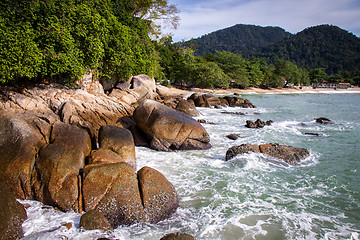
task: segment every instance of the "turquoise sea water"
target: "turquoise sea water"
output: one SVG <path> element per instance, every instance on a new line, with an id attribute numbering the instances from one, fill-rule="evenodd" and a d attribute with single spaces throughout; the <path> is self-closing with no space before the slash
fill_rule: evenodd
<path id="1" fill-rule="evenodd" d="M 136 148 L 138 168 L 146 165 L 159 170 L 173 183 L 180 197 L 180 207 L 171 218 L 157 224 L 140 224 L 127 227 L 121 227 L 109 233 L 97 231 L 84 231 L 79 228 L 80 213 L 61 213 L 45 208 L 39 202 L 27 201 L 31 206 L 28 210 L 29 218 L 23 225 L 27 239 L 96 239 L 100 237 L 106 237 L 114 239 L 159 239 L 167 233 L 180 231 L 191 234 L 199 239 L 360 239 L 360 94 L 326 94 L 308 94 L 247 94 L 241 96 L 252 101 L 258 107 L 254 109 L 231 108 L 217 109 L 200 108 L 201 116 L 197 117 L 216 124 L 204 126 L 210 135 L 213 148 L 205 151 L 191 151 L 164 153 L 144 148 Z M 310 156 L 298 165 L 294 166 L 287 165 L 276 159 L 259 154 L 244 154 L 226 162 L 225 153 L 228 148 L 243 143 L 259 144 L 266 143 L 277 143 L 306 148 L 310 151 Z M 262 129 L 248 129 L 244 127 L 246 120 L 274 120 L 273 124 Z M 326 117 L 332 120 L 334 124 L 320 125 L 313 120 L 318 117 Z M 240 138 L 235 141 L 225 138 L 230 133 L 240 133 Z M 247 115 L 222 114 L 223 112 L 242 112 Z M 68 229 L 61 224 L 72 221 L 73 227 Z M 319 136 L 304 135 L 316 132 Z"/>

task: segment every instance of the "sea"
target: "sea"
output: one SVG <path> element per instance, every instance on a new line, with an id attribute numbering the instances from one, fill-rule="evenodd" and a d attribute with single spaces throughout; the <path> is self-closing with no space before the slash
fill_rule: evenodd
<path id="1" fill-rule="evenodd" d="M 208 150 L 161 152 L 141 147 L 136 147 L 136 153 L 138 169 L 144 166 L 149 166 L 158 170 L 173 184 L 179 196 L 180 206 L 170 218 L 155 224 L 140 223 L 129 226 L 121 226 L 110 232 L 103 232 L 98 230 L 88 231 L 81 229 L 79 225 L 81 214 L 72 212 L 66 213 L 55 210 L 36 201 L 19 201 L 27 206 L 28 219 L 23 223 L 24 239 L 91 239 L 106 238 L 110 239 L 157 240 L 169 233 L 182 232 L 192 235 L 197 239 L 247 240 L 312 239 L 342 239 L 359 240 L 360 233 L 360 91 L 339 91 L 324 92 L 283 93 L 265 94 L 249 93 L 239 95 L 250 100 L 257 108 L 247 108 L 229 107 L 221 109 L 198 108 L 201 115 L 195 118 L 206 120 L 209 124 L 203 124 L 210 136 L 212 148 Z M 225 153 L 230 147 L 244 143 L 255 144 L 276 143 L 309 149 L 310 155 L 297 165 L 289 165 L 279 160 L 262 154 L 252 153 L 239 155 L 229 161 L 225 161 Z M 245 127 L 246 120 L 274 120 L 273 124 L 260 129 L 249 129 Z M 325 117 L 331 120 L 332 124 L 320 124 L 315 122 L 315 118 Z M 239 134 L 238 140 L 230 140 L 226 136 L 233 133 Z"/>

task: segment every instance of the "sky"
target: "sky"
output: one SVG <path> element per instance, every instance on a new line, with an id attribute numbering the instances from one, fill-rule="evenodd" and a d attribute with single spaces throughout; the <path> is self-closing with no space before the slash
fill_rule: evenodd
<path id="1" fill-rule="evenodd" d="M 282 28 L 291 33 L 297 33 L 308 27 L 324 24 L 329 24 L 338 26 L 360 37 L 360 0 L 168 0 L 169 4 L 175 4 L 180 11 L 180 25 L 177 30 L 173 30 L 165 29 L 165 31 L 172 32 L 174 42 L 196 38 L 211 32 L 238 24 L 250 24 L 262 26 L 277 26 Z"/>

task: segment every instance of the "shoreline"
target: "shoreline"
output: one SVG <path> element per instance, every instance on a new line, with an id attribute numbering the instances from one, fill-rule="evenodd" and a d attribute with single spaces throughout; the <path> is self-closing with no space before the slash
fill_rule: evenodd
<path id="1" fill-rule="evenodd" d="M 300 94 L 311 93 L 347 93 L 360 94 L 360 88 L 337 89 L 329 88 L 320 88 L 314 89 L 311 87 L 303 87 L 302 89 L 296 88 L 280 88 L 264 89 L 252 87 L 245 89 L 230 88 L 226 89 L 205 89 L 197 88 L 183 89 L 175 87 L 168 88 L 169 92 L 173 95 L 185 95 L 190 94 L 196 92 L 201 93 L 205 93 L 219 95 L 242 94 L 283 94 L 296 93 Z"/>

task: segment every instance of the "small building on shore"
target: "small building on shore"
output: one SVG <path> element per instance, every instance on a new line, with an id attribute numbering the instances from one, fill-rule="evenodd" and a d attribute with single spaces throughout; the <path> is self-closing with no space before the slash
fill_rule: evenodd
<path id="1" fill-rule="evenodd" d="M 323 83 L 312 83 L 312 86 L 314 89 L 319 88 L 324 88 L 341 89 L 349 89 L 347 88 L 351 87 L 350 83 L 343 83 L 345 82 L 337 83 L 330 83 L 326 81 L 321 82 Z"/>

